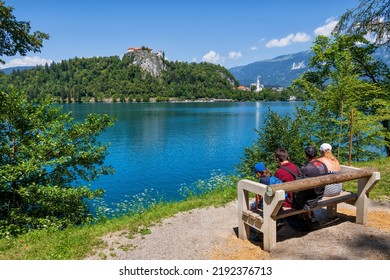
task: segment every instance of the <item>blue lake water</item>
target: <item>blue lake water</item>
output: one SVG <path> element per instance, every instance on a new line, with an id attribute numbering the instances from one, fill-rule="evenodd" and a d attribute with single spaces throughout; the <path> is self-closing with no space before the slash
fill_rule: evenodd
<path id="1" fill-rule="evenodd" d="M 108 203 L 121 201 L 125 196 L 141 193 L 146 189 L 153 189 L 164 195 L 165 200 L 180 199 L 178 190 L 182 184 L 190 185 L 199 179 L 208 179 L 213 171 L 229 174 L 234 172 L 235 166 L 243 155 L 244 148 L 252 145 L 257 138 L 257 134 L 254 129 L 261 129 L 264 117 L 268 112 L 268 108 L 282 115 L 293 112 L 297 103 L 291 102 L 264 102 L 222 103 L 151 103 L 131 104 L 125 103 L 99 104 L 76 104 L 64 105 L 64 111 L 71 110 L 75 121 L 83 120 L 90 113 L 106 113 L 117 118 L 116 124 L 98 137 L 102 143 L 110 143 L 109 152 L 106 162 L 114 167 L 115 174 L 100 177 L 97 181 L 91 183 L 92 188 L 102 188 L 106 190 L 106 195 L 105 199 Z"/>

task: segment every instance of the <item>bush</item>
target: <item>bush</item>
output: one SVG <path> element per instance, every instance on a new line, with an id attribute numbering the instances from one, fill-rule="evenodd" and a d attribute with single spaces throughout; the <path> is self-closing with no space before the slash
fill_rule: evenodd
<path id="1" fill-rule="evenodd" d="M 264 121 L 264 128 L 261 130 L 256 130 L 258 137 L 252 147 L 246 147 L 244 150 L 244 154 L 242 160 L 237 167 L 238 172 L 246 176 L 253 175 L 253 167 L 257 162 L 262 161 L 266 163 L 268 168 L 272 170 L 276 169 L 276 163 L 274 152 L 277 148 L 283 148 L 289 152 L 291 162 L 301 166 L 305 161 L 304 151 L 304 146 L 310 144 L 310 134 L 304 132 L 303 130 L 307 127 L 302 124 L 302 120 L 299 115 L 294 115 L 292 118 L 289 114 L 283 117 L 274 112 L 269 109 Z"/>
<path id="2" fill-rule="evenodd" d="M 109 166 L 103 166 L 103 162 L 107 153 L 107 147 L 97 143 L 96 136 L 107 127 L 113 125 L 113 119 L 106 115 L 89 115 L 84 123 L 74 123 L 70 114 L 61 113 L 62 108 L 58 106 L 52 106 L 47 100 L 40 103 L 33 101 L 28 101 L 26 95 L 11 89 L 10 92 L 0 92 L 0 176 L 0 237 L 15 235 L 39 228 L 52 228 L 56 229 L 86 222 L 92 219 L 87 201 L 103 195 L 103 190 L 92 190 L 81 183 L 95 180 L 98 176 L 113 173 L 113 169 Z"/>

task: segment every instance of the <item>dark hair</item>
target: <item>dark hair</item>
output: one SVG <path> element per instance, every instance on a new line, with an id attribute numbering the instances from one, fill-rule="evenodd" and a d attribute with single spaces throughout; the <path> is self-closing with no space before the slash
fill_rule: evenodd
<path id="1" fill-rule="evenodd" d="M 279 148 L 277 149 L 276 149 L 274 153 L 276 158 L 279 162 L 282 162 L 288 160 L 289 158 L 288 152 L 285 149 Z"/>
<path id="2" fill-rule="evenodd" d="M 311 159 L 317 156 L 317 150 L 316 148 L 312 146 L 307 146 L 309 147 L 306 147 L 304 151 L 307 157 Z"/>
<path id="3" fill-rule="evenodd" d="M 261 175 L 261 177 L 267 177 L 272 176 L 272 173 L 267 169 L 265 169 L 265 170 L 257 172 L 258 173 L 262 174 Z"/>

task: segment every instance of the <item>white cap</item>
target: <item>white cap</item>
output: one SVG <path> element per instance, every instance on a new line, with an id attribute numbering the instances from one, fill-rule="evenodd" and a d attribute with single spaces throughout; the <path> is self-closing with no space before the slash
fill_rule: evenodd
<path id="1" fill-rule="evenodd" d="M 327 151 L 327 150 L 331 151 L 332 150 L 332 146 L 331 145 L 327 143 L 323 143 L 320 147 L 320 151 L 323 152 Z"/>

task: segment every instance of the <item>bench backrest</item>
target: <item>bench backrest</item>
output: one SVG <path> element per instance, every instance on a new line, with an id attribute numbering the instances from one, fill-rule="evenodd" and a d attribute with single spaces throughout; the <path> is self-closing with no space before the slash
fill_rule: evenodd
<path id="1" fill-rule="evenodd" d="M 373 173 L 377 171 L 375 168 L 364 168 L 360 169 L 342 166 L 342 171 L 339 173 L 326 175 L 287 182 L 281 184 L 271 185 L 267 187 L 266 195 L 273 196 L 277 190 L 283 190 L 286 192 L 294 192 L 313 188 L 330 184 L 339 183 L 353 180 L 361 178 L 366 178 L 370 177 Z"/>

